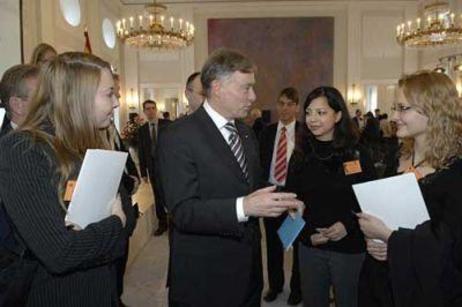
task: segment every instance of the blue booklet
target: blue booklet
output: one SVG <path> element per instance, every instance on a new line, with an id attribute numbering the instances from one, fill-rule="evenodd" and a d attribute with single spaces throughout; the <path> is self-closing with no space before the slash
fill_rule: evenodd
<path id="1" fill-rule="evenodd" d="M 289 249 L 303 228 L 306 223 L 300 214 L 297 213 L 294 219 L 289 214 L 286 218 L 283 223 L 280 227 L 277 232 L 285 250 Z"/>

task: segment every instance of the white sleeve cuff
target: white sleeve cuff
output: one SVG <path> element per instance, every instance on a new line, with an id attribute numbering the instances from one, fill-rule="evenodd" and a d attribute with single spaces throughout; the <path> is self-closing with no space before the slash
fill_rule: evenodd
<path id="1" fill-rule="evenodd" d="M 245 215 L 243 205 L 243 198 L 245 197 L 240 197 L 236 199 L 236 210 L 238 221 L 239 222 L 247 222 L 249 218 L 246 216 Z"/>

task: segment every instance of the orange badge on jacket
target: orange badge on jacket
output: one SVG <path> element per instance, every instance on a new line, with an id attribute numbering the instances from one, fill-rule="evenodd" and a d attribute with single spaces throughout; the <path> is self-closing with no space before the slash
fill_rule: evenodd
<path id="1" fill-rule="evenodd" d="M 359 160 L 354 160 L 352 161 L 345 162 L 343 163 L 345 175 L 350 175 L 363 172 Z"/>
<path id="2" fill-rule="evenodd" d="M 64 196 L 64 201 L 71 201 L 74 190 L 76 185 L 76 181 L 74 180 L 69 180 L 68 182 L 67 180 L 66 188 Z"/>

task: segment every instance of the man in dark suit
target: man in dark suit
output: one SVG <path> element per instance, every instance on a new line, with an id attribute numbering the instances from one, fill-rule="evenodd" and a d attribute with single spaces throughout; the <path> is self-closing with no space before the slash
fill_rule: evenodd
<path id="1" fill-rule="evenodd" d="M 18 127 L 24 120 L 27 115 L 28 106 L 29 106 L 33 92 L 37 85 L 38 70 L 35 66 L 29 65 L 15 65 L 7 70 L 3 75 L 0 81 L 0 107 L 5 109 L 5 114 L 4 119 L 0 118 L 1 125 L 0 130 L 0 139 Z M 18 246 L 8 221 L 0 198 L 0 249 L 16 250 Z"/>
<path id="2" fill-rule="evenodd" d="M 262 132 L 260 138 L 260 154 L 264 177 L 270 184 L 278 186 L 283 190 L 285 185 L 289 160 L 296 143 L 296 135 L 300 128 L 300 124 L 296 120 L 299 109 L 299 96 L 297 91 L 293 86 L 282 90 L 278 98 L 276 109 L 278 117 L 278 122 L 266 127 Z M 265 301 L 270 302 L 275 300 L 280 292 L 282 292 L 284 284 L 284 252 L 283 247 L 277 233 L 277 231 L 288 214 L 284 214 L 278 217 L 272 217 L 264 218 L 264 223 L 266 236 L 267 252 L 267 267 L 268 273 L 269 289 L 264 298 Z M 301 301 L 300 278 L 298 264 L 298 245 L 294 243 L 292 274 L 290 283 L 291 291 L 288 300 L 288 305 L 298 305 Z"/>
<path id="3" fill-rule="evenodd" d="M 139 151 L 140 171 L 143 181 L 147 183 L 149 174 L 149 180 L 151 184 L 155 199 L 155 211 L 158 222 L 158 228 L 153 233 L 154 236 L 160 236 L 168 229 L 167 220 L 167 216 L 164 202 L 159 185 L 156 181 L 156 159 L 155 155 L 157 147 L 157 142 L 160 131 L 168 125 L 170 121 L 157 118 L 157 111 L 156 102 L 152 100 L 147 100 L 143 102 L 143 111 L 146 117 L 147 122 L 139 128 Z"/>
<path id="4" fill-rule="evenodd" d="M 20 64 L 10 68 L 4 73 L 0 82 L 0 99 L 6 111 L 6 116 L 0 132 L 0 137 L 5 135 L 22 124 L 27 115 L 32 96 L 37 86 L 38 78 L 38 68 L 32 65 L 24 65 Z"/>
<path id="5" fill-rule="evenodd" d="M 160 137 L 159 144 L 160 176 L 168 210 L 172 217 L 173 225 L 171 254 L 169 306 L 188 306 L 192 307 L 215 306 L 227 307 L 246 306 L 260 306 L 261 301 L 262 279 L 260 236 L 258 216 L 278 216 L 289 209 L 302 211 L 304 205 L 295 198 L 295 194 L 274 192 L 275 186 L 256 190 L 262 183 L 261 170 L 256 140 L 252 130 L 237 119 L 246 116 L 256 98 L 254 90 L 254 65 L 243 55 L 227 49 L 219 49 L 212 54 L 206 62 L 201 73 L 201 80 L 206 98 L 202 106 L 191 115 L 170 125 Z"/>
<path id="6" fill-rule="evenodd" d="M 355 114 L 355 115 L 352 119 L 355 125 L 358 129 L 362 129 L 364 125 L 363 119 L 362 117 L 362 113 L 360 109 L 356 109 Z"/>
<path id="7" fill-rule="evenodd" d="M 187 78 L 185 91 L 185 95 L 188 101 L 189 107 L 189 113 L 192 113 L 199 108 L 202 104 L 204 100 L 204 96 L 201 82 L 200 77 L 200 72 L 195 72 Z"/>

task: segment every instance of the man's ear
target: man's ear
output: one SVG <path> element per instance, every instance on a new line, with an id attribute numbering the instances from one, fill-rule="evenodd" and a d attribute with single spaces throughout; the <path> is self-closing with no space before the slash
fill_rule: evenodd
<path id="1" fill-rule="evenodd" d="M 217 79 L 216 79 L 212 81 L 210 85 L 210 96 L 212 97 L 216 96 L 220 96 L 222 87 L 222 81 Z"/>

